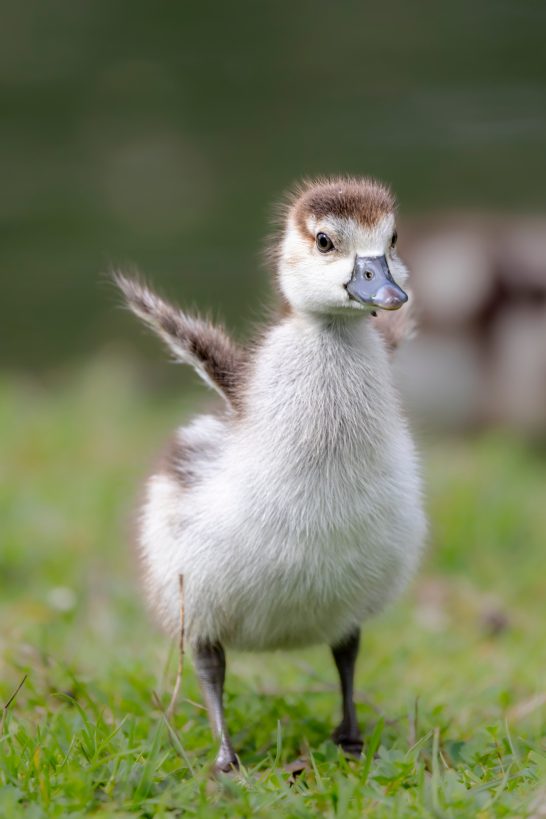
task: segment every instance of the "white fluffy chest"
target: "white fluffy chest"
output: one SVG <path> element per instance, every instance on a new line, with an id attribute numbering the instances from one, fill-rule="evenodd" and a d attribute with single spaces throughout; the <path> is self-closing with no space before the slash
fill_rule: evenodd
<path id="1" fill-rule="evenodd" d="M 297 529 L 332 532 L 362 524 L 365 512 L 387 501 L 396 485 L 406 483 L 409 472 L 415 471 L 413 450 L 391 381 L 390 366 L 381 341 L 369 326 L 351 328 L 343 333 L 337 328 L 319 331 L 313 327 L 300 331 L 297 325 L 279 328 L 257 363 L 245 420 L 236 431 L 226 454 L 226 470 L 233 471 L 235 484 L 245 484 L 246 503 L 270 516 L 281 514 Z"/>
<path id="2" fill-rule="evenodd" d="M 249 394 L 246 417 L 232 430 L 210 476 L 189 494 L 180 527 L 180 543 L 173 546 L 173 558 L 188 576 L 189 606 L 194 632 L 242 648 L 270 648 L 336 641 L 395 596 L 413 570 L 423 537 L 424 525 L 414 452 L 390 380 L 390 367 L 381 343 L 370 328 L 365 335 L 365 352 L 358 346 L 362 339 L 342 337 L 335 329 L 325 336 L 316 329 L 281 326 L 261 352 Z"/>

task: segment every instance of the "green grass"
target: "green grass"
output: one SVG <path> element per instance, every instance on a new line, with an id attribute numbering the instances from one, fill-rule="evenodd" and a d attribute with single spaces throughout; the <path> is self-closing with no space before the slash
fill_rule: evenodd
<path id="1" fill-rule="evenodd" d="M 546 460 L 541 453 L 501 434 L 430 444 L 424 451 L 432 527 L 429 551 L 422 572 L 406 597 L 365 629 L 358 671 L 359 715 L 367 740 L 363 762 L 347 762 L 328 739 L 339 709 L 334 670 L 327 649 L 263 656 L 230 655 L 226 713 L 245 768 L 240 778 L 216 783 L 208 775 L 214 752 L 190 661 L 186 663 L 178 710 L 169 727 L 153 693 L 167 705 L 176 672 L 176 650 L 154 629 L 144 610 L 126 539 L 128 515 L 148 460 L 176 421 L 185 418 L 197 401 L 148 397 L 122 365 L 98 363 L 75 377 L 42 387 L 12 379 L 0 382 L 0 616 L 0 700 L 6 703 L 26 674 L 26 680 L 4 715 L 0 739 L 0 817 L 112 816 L 313 816 L 438 817 L 538 816 L 546 804 L 546 686 L 545 595 Z M 304 753 L 309 766 L 292 785 L 284 766 Z"/>

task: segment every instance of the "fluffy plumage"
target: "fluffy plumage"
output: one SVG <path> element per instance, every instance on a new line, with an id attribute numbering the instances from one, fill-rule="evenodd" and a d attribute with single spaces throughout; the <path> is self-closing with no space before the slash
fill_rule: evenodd
<path id="1" fill-rule="evenodd" d="M 234 406 L 239 391 L 246 358 L 245 351 L 230 338 L 223 328 L 196 316 L 188 316 L 178 308 L 168 303 L 144 284 L 119 272 L 114 272 L 113 277 L 114 281 L 121 290 L 130 309 L 150 327 L 164 342 L 179 361 L 193 366 L 206 383 L 222 395 L 229 405 Z"/>
<path id="2" fill-rule="evenodd" d="M 421 547 L 424 526 L 415 453 L 388 374 L 390 367 L 384 346 L 370 324 L 346 328 L 340 322 L 311 324 L 293 317 L 272 328 L 256 353 L 246 394 L 243 420 L 202 416 L 178 433 L 177 474 L 170 471 L 152 477 L 143 517 L 141 545 L 146 566 L 149 596 L 167 630 L 174 635 L 178 627 L 178 572 L 185 577 L 187 637 L 253 650 L 336 642 L 395 597 L 413 573 Z"/>
<path id="3" fill-rule="evenodd" d="M 371 178 L 361 179 L 347 178 L 343 179 L 329 178 L 305 181 L 298 189 L 292 200 L 292 205 L 297 224 L 304 234 L 308 232 L 307 220 L 309 216 L 316 218 L 332 217 L 348 221 L 352 220 L 368 228 L 374 227 L 380 220 L 394 212 L 396 203 L 391 191 L 383 184 Z"/>
<path id="4" fill-rule="evenodd" d="M 408 274 L 395 249 L 394 200 L 385 187 L 369 180 L 337 180 L 306 186 L 288 208 L 277 251 L 277 283 L 290 309 L 247 350 L 241 349 L 222 331 L 169 305 L 148 288 L 121 275 L 115 277 L 131 309 L 160 335 L 178 359 L 190 363 L 238 411 L 199 417 L 176 433 L 163 464 L 150 479 L 141 515 L 140 542 L 149 599 L 166 630 L 174 635 L 179 627 L 178 575 L 184 574 L 186 634 L 192 647 L 215 646 L 202 675 L 205 680 L 211 657 L 222 666 L 221 646 L 250 650 L 289 648 L 317 643 L 338 646 L 398 594 L 415 571 L 426 531 L 417 458 L 392 379 L 388 348 L 396 346 L 408 323 L 389 315 L 377 320 L 372 309 L 350 297 L 346 288 L 357 256 L 384 257 L 395 280 L 403 283 Z M 332 238 L 332 253 L 321 254 L 313 238 L 325 230 Z M 228 739 L 222 752 L 232 766 L 235 758 Z M 223 722 L 215 722 L 216 730 L 224 737 Z M 359 742 L 352 720 L 351 739 Z"/>

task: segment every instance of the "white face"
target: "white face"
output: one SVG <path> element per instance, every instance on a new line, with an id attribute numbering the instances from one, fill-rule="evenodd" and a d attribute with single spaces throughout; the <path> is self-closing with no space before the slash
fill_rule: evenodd
<path id="1" fill-rule="evenodd" d="M 349 296 L 346 286 L 351 279 L 356 257 L 385 257 L 391 274 L 396 283 L 402 286 L 408 275 L 407 269 L 397 255 L 393 237 L 395 233 L 395 221 L 393 213 L 381 219 L 373 228 L 366 228 L 355 221 L 330 217 L 320 219 L 310 216 L 307 221 L 308 237 L 303 237 L 292 216 L 289 217 L 279 260 L 279 279 L 281 290 L 290 304 L 295 310 L 320 314 L 354 314 L 371 313 L 373 308 L 356 301 Z M 325 241 L 321 234 L 325 235 L 332 245 Z"/>

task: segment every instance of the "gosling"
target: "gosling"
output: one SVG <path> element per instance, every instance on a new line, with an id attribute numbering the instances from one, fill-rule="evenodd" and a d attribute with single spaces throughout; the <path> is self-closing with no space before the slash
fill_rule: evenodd
<path id="1" fill-rule="evenodd" d="M 348 754 L 361 755 L 362 741 L 352 695 L 361 624 L 399 595 L 416 569 L 426 530 L 418 461 L 393 381 L 389 351 L 404 333 L 404 321 L 380 311 L 397 311 L 409 298 L 402 288 L 409 274 L 396 252 L 395 201 L 387 186 L 368 178 L 332 178 L 303 183 L 288 200 L 273 248 L 276 286 L 283 306 L 277 321 L 264 329 L 252 346 L 239 346 L 222 329 L 176 308 L 140 283 L 121 274 L 114 275 L 130 309 L 163 339 L 177 360 L 191 365 L 226 401 L 221 415 L 200 415 L 176 432 L 165 460 L 149 479 L 140 519 L 139 540 L 148 598 L 168 633 L 178 635 L 180 614 L 179 576 L 183 575 L 186 636 L 218 746 L 215 769 L 226 773 L 240 765 L 227 729 L 224 713 L 225 648 L 257 652 L 322 644 L 330 645 L 341 684 L 342 718 L 332 737 Z"/>

